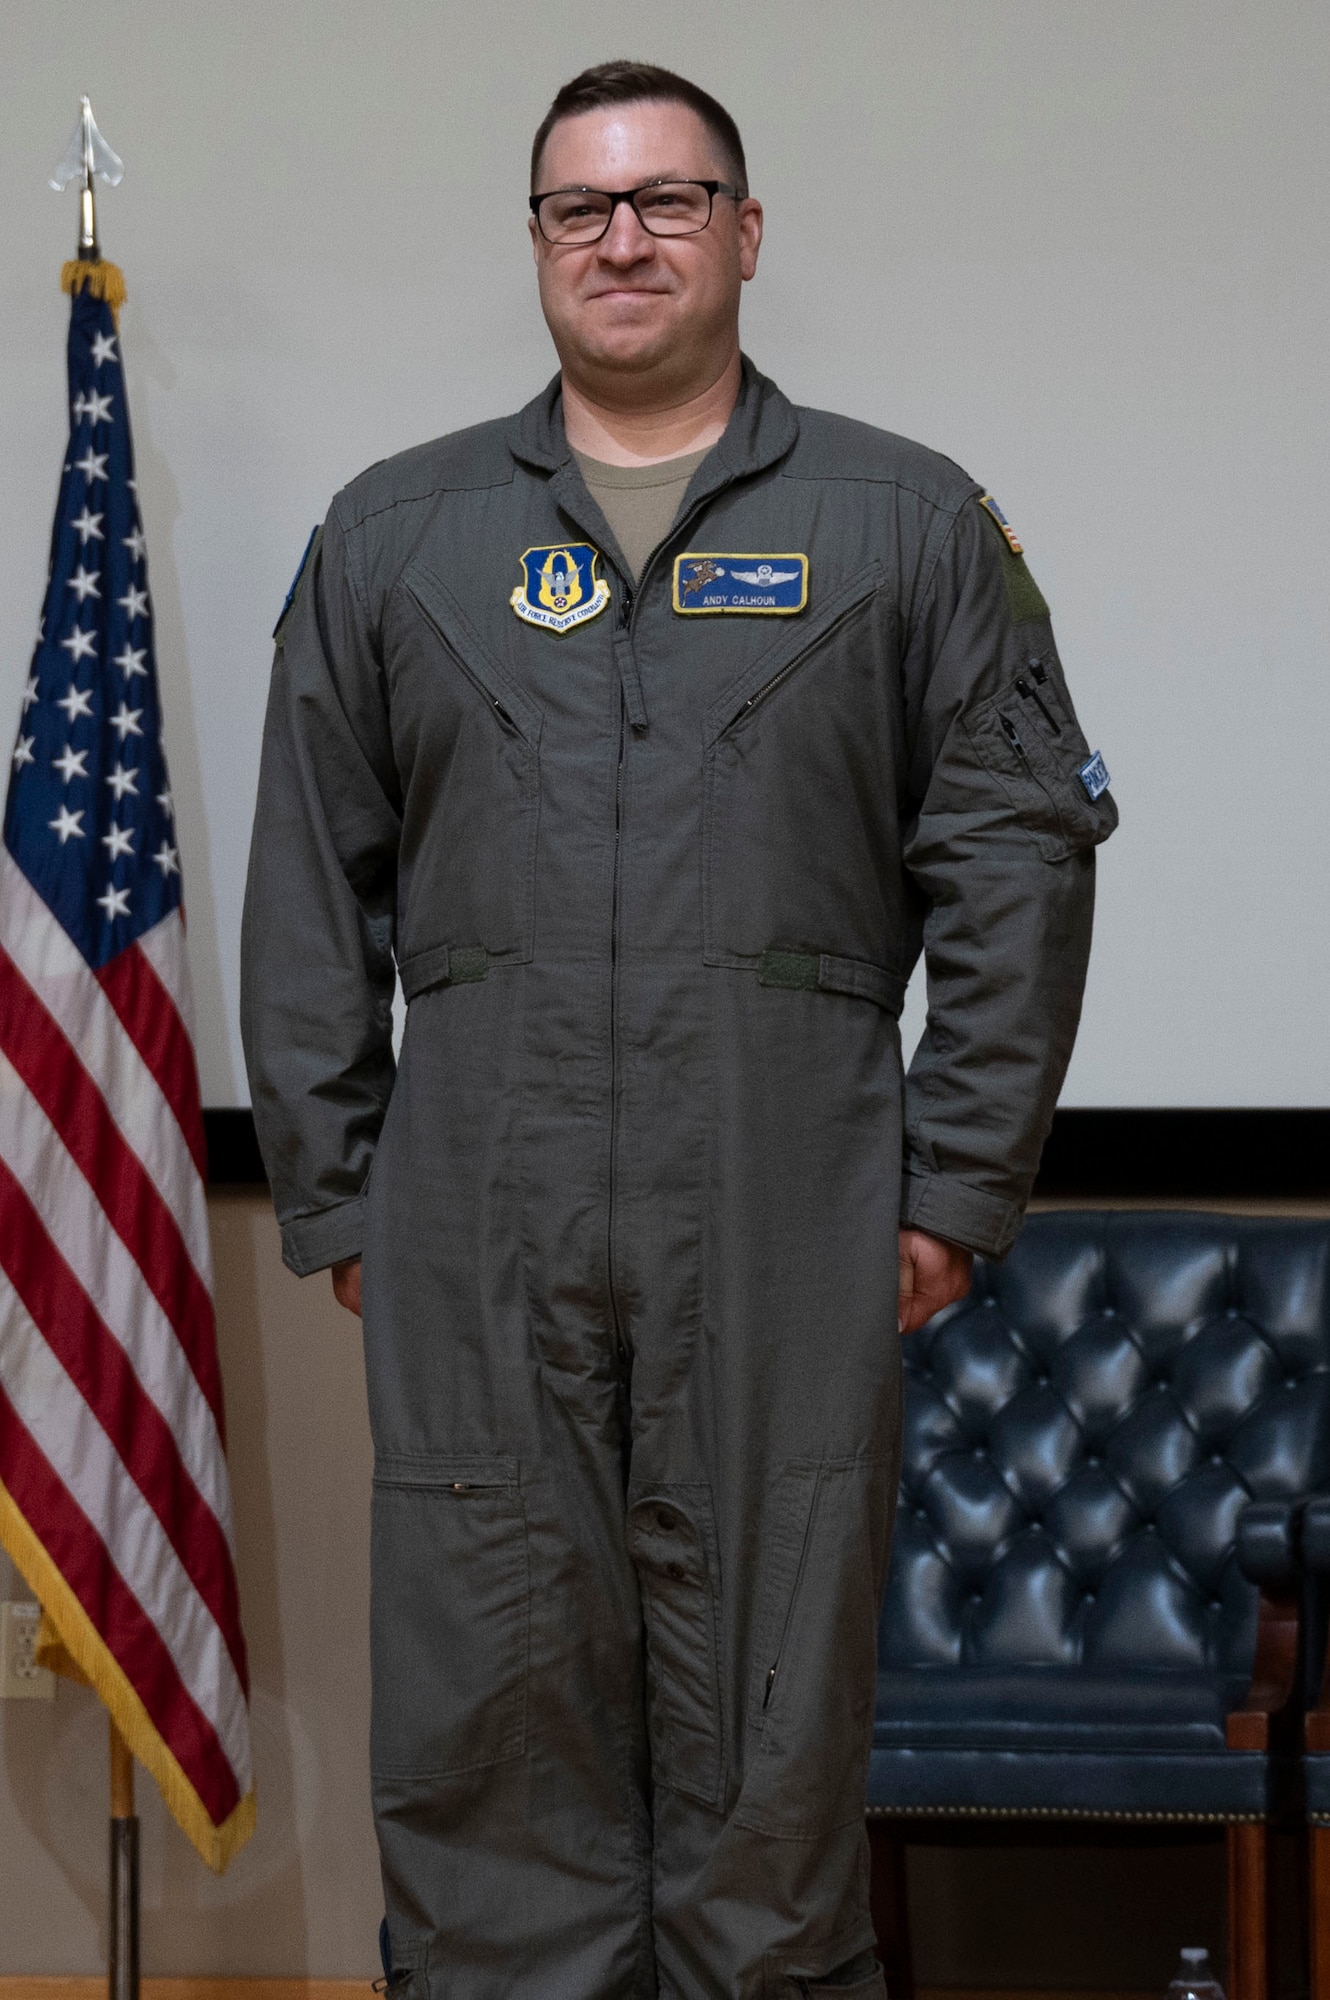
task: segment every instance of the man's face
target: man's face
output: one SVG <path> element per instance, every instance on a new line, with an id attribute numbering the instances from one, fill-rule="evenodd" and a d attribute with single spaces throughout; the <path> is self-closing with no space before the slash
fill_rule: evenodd
<path id="1" fill-rule="evenodd" d="M 708 387 L 727 364 L 736 346 L 740 285 L 754 274 L 761 235 L 761 205 L 717 194 L 707 228 L 688 237 L 661 238 L 648 234 L 629 203 L 617 204 L 606 236 L 588 246 L 549 244 L 531 222 L 542 307 L 564 370 L 611 396 L 619 387 L 630 397 L 636 381 Z M 616 192 L 661 179 L 730 179 L 700 118 L 683 104 L 647 102 L 612 107 L 561 120 L 551 131 L 539 169 L 536 192 L 583 186 Z"/>

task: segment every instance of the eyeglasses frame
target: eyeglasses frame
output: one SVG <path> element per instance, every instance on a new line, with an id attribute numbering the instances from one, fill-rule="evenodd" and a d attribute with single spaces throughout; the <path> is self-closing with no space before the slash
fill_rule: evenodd
<path id="1" fill-rule="evenodd" d="M 554 247 L 588 247 L 603 240 L 610 230 L 618 204 L 625 202 L 630 204 L 641 227 L 656 240 L 676 240 L 704 232 L 711 221 L 716 194 L 723 194 L 737 202 L 748 198 L 738 186 L 718 180 L 671 176 L 661 178 L 627 190 L 614 191 L 579 185 L 553 189 L 529 196 L 529 206 L 542 239 Z M 702 188 L 709 195 L 708 218 L 695 230 L 661 232 L 653 230 L 636 207 L 636 196 L 666 186 L 689 186 Z M 552 238 L 544 230 L 539 208 L 544 201 L 557 194 L 595 194 L 608 199 L 611 205 L 603 227 L 595 236 L 571 238 Z"/>

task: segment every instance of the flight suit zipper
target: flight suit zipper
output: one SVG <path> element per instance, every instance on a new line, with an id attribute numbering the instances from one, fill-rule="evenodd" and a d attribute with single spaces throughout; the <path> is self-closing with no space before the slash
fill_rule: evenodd
<path id="1" fill-rule="evenodd" d="M 624 751 L 626 739 L 627 706 L 621 673 L 619 684 L 619 717 L 615 793 L 614 844 L 610 952 L 611 967 L 610 1054 L 610 1156 L 607 1213 L 607 1272 L 611 1325 L 621 1389 L 625 1391 L 631 1366 L 619 1305 L 615 1257 L 615 1239 L 618 1115 L 617 1062 L 618 948 Z M 623 636 L 631 651 L 632 618 L 642 590 L 662 550 L 687 529 L 702 510 L 716 495 L 712 493 L 695 502 L 688 512 L 673 524 L 664 541 L 649 555 L 635 586 L 626 580 L 617 621 L 617 633 Z M 641 703 L 640 692 L 635 698 L 638 708 Z"/>
<path id="2" fill-rule="evenodd" d="M 615 1261 L 615 1200 L 617 1173 L 618 1098 L 617 1079 L 618 933 L 619 926 L 620 860 L 626 709 L 623 687 L 620 680 L 614 819 L 614 849 L 610 936 L 611 1002 L 609 1029 L 610 1070 L 610 1096 L 609 1183 L 607 1209 L 607 1273 L 611 1322 L 615 1351 L 615 1363 L 622 1385 L 628 1373 L 627 1353 L 619 1307 Z M 619 612 L 618 627 L 622 633 L 629 629 L 635 597 L 631 586 L 626 586 Z"/>

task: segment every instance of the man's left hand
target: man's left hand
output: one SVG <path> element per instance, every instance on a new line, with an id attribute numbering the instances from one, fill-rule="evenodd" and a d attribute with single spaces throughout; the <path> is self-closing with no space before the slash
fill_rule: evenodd
<path id="1" fill-rule="evenodd" d="M 973 1252 L 917 1229 L 899 1230 L 899 1329 L 902 1335 L 913 1332 L 944 1307 L 964 1297 L 971 1288 Z"/>

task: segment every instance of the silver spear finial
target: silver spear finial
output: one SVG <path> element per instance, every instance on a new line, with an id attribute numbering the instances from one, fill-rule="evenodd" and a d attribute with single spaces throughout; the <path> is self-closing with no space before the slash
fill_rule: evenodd
<path id="1" fill-rule="evenodd" d="M 97 231 L 94 182 L 98 177 L 109 186 L 117 186 L 123 178 L 123 163 L 103 138 L 93 116 L 89 98 L 85 93 L 82 97 L 80 115 L 69 143 L 50 180 L 52 189 L 60 191 L 73 182 L 80 188 L 80 226 L 78 254 L 81 261 L 96 262 L 100 255 Z"/>

